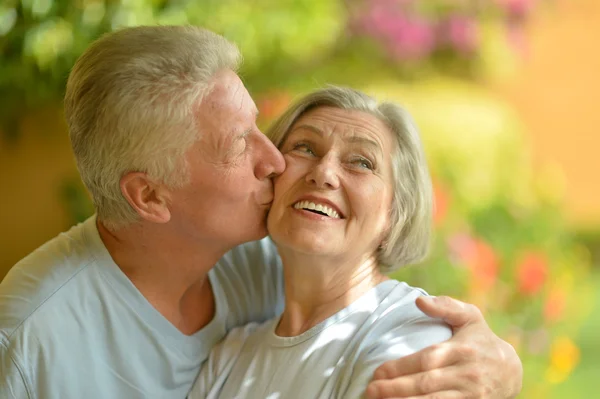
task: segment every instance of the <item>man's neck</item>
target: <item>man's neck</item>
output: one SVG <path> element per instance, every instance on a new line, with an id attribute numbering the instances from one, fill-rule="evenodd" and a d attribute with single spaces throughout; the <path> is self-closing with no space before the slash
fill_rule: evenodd
<path id="1" fill-rule="evenodd" d="M 279 336 L 296 336 L 308 330 L 354 302 L 372 288 L 388 278 L 381 274 L 375 257 L 364 259 L 326 259 L 322 257 L 313 257 L 296 254 L 282 253 L 285 279 L 285 290 L 286 306 L 276 331 Z"/>
<path id="2" fill-rule="evenodd" d="M 215 315 L 215 300 L 208 276 L 208 272 L 224 254 L 225 250 L 220 251 L 213 248 L 203 248 L 202 243 L 191 244 L 183 240 L 169 240 L 159 236 L 154 226 L 138 224 L 123 228 L 115 232 L 111 232 L 98 221 L 97 228 L 103 242 L 114 261 L 117 265 L 155 309 L 184 334 L 191 335 L 209 323 Z"/>

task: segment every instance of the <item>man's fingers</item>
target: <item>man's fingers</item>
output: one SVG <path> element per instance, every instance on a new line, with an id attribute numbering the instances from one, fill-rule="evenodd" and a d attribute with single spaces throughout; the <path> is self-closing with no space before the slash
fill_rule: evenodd
<path id="1" fill-rule="evenodd" d="M 424 296 L 417 298 L 416 303 L 420 310 L 431 317 L 443 319 L 448 324 L 453 327 L 461 327 L 471 323 L 479 322 L 484 320 L 480 311 L 477 307 L 446 296 L 430 297 Z"/>
<path id="2" fill-rule="evenodd" d="M 475 355 L 470 347 L 463 345 L 454 348 L 446 342 L 431 346 L 420 351 L 395 360 L 388 361 L 377 368 L 374 373 L 373 380 L 391 379 L 403 376 L 446 367 L 450 366 L 456 363 L 470 358 Z"/>
<path id="3" fill-rule="evenodd" d="M 460 391 L 446 391 L 440 392 L 433 394 L 417 396 L 403 397 L 398 397 L 384 398 L 387 399 L 464 399 L 465 397 Z"/>
<path id="4" fill-rule="evenodd" d="M 416 396 L 404 397 L 396 397 L 384 398 L 387 399 L 463 399 L 465 398 L 464 394 L 458 391 L 451 390 L 447 391 L 438 392 L 433 394 Z"/>
<path id="5" fill-rule="evenodd" d="M 456 391 L 458 382 L 459 384 L 457 371 L 453 368 L 446 368 L 442 370 L 438 369 L 429 371 L 400 377 L 395 379 L 377 380 L 372 381 L 368 386 L 366 391 L 366 395 L 369 399 L 392 398 L 407 398 L 420 397 L 427 398 L 430 394 L 441 395 L 443 392 L 448 395 Z M 447 396 L 450 398 L 456 397 L 454 396 Z M 442 398 L 446 396 L 438 396 Z"/>

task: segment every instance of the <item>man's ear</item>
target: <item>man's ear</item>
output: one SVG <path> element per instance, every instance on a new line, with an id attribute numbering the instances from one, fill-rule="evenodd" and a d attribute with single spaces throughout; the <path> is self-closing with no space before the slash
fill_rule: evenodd
<path id="1" fill-rule="evenodd" d="M 126 174 L 121 178 L 120 183 L 121 192 L 132 207 L 142 219 L 156 223 L 165 223 L 169 221 L 171 216 L 168 205 L 169 191 L 163 184 L 157 183 L 150 179 L 145 173 L 139 172 L 131 172 Z"/>

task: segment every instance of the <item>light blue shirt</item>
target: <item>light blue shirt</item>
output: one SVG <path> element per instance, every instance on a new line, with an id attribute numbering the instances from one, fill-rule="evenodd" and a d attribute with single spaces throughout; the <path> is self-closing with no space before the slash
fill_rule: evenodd
<path id="1" fill-rule="evenodd" d="M 243 245 L 229 252 L 208 274 L 216 300 L 216 315 L 208 325 L 193 335 L 185 336 L 162 316 L 141 294 L 113 261 L 100 238 L 95 223 L 97 218 L 93 217 L 45 244 L 13 267 L 0 285 L 0 398 L 105 399 L 128 398 L 184 398 L 188 393 L 212 347 L 232 328 L 253 321 L 263 321 L 280 314 L 283 304 L 283 295 L 281 265 L 274 246 L 269 239 Z"/>
<path id="2" fill-rule="evenodd" d="M 362 397 L 377 367 L 387 361 L 400 358 L 450 338 L 452 334 L 451 329 L 439 319 L 430 318 L 417 308 L 415 300 L 425 292 L 394 280 L 388 280 L 373 288 L 353 303 L 302 334 L 292 337 L 279 336 L 275 333 L 280 317 L 262 324 L 254 323 L 232 330 L 225 339 L 215 347 L 204 365 L 188 399 L 230 399 L 234 398 L 265 399 L 294 399 L 298 398 L 353 399 Z"/>

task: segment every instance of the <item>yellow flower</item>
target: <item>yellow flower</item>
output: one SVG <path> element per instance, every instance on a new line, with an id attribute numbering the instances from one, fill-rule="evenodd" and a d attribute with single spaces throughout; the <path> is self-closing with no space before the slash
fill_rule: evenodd
<path id="1" fill-rule="evenodd" d="M 546 373 L 546 378 L 550 383 L 554 383 L 556 384 L 564 381 L 570 374 L 578 363 L 580 358 L 580 350 L 570 338 L 566 336 L 562 336 L 555 339 L 551 346 L 550 363 Z"/>

